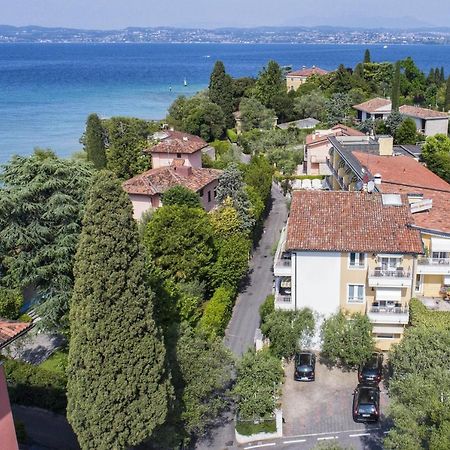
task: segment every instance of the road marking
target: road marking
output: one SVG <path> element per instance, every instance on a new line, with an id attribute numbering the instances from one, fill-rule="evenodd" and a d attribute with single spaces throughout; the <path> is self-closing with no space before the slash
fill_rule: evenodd
<path id="1" fill-rule="evenodd" d="M 315 433 L 291 436 L 292 438 L 296 438 L 311 437 L 328 435 L 331 433 L 337 434 L 356 433 L 362 431 L 361 428 L 359 429 L 353 429 L 341 431 L 325 432 L 319 433 Z M 370 428 L 370 432 L 382 431 L 380 427 L 373 427 L 375 428 Z"/>
<path id="2" fill-rule="evenodd" d="M 299 443 L 306 442 L 306 439 L 299 439 L 297 440 L 283 441 L 283 444 L 288 444 Z"/>
<path id="3" fill-rule="evenodd" d="M 370 433 L 360 433 L 358 434 L 350 434 L 349 437 L 357 437 L 366 436 L 370 436 Z"/>
<path id="4" fill-rule="evenodd" d="M 331 440 L 338 439 L 338 436 L 328 436 L 330 437 L 325 437 L 317 438 L 317 441 L 327 440 Z"/>
<path id="5" fill-rule="evenodd" d="M 254 445 L 252 446 L 244 447 L 244 450 L 246 450 L 258 448 L 265 447 L 274 446 L 277 444 L 275 443 L 267 443 L 265 444 Z"/>

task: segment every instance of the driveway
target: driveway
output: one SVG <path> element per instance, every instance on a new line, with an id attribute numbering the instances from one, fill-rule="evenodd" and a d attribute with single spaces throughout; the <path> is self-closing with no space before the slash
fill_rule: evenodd
<path id="1" fill-rule="evenodd" d="M 283 437 L 306 436 L 316 436 L 320 439 L 327 436 L 346 435 L 362 435 L 357 437 L 366 438 L 363 434 L 387 430 L 385 415 L 388 402 L 388 398 L 384 386 L 380 383 L 381 395 L 381 420 L 376 424 L 365 424 L 355 423 L 352 418 L 352 410 L 353 392 L 358 383 L 356 371 L 347 372 L 336 368 L 331 369 L 318 361 L 316 365 L 316 380 L 312 382 L 298 382 L 293 379 L 294 366 L 292 362 L 285 368 L 286 378 L 283 387 L 282 406 L 285 423 L 283 427 Z"/>

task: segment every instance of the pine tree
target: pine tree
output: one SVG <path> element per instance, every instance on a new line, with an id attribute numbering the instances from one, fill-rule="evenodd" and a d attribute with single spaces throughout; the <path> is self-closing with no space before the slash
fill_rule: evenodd
<path id="1" fill-rule="evenodd" d="M 447 80 L 446 87 L 445 104 L 445 110 L 448 111 L 450 110 L 450 75 Z"/>
<path id="2" fill-rule="evenodd" d="M 399 106 L 400 100 L 400 63 L 398 60 L 395 65 L 395 69 L 393 82 L 392 89 L 392 94 L 391 98 L 392 104 L 392 111 L 398 111 L 400 104 Z"/>
<path id="3" fill-rule="evenodd" d="M 371 62 L 371 58 L 370 51 L 369 49 L 366 49 L 364 55 L 364 63 L 369 63 Z"/>
<path id="4" fill-rule="evenodd" d="M 87 154 L 87 160 L 93 162 L 96 169 L 106 168 L 106 159 L 103 127 L 97 114 L 89 114 L 86 124 L 85 141 L 85 150 Z"/>
<path id="5" fill-rule="evenodd" d="M 286 93 L 286 85 L 282 70 L 278 63 L 272 60 L 271 60 L 265 68 L 260 73 L 253 89 L 253 96 L 261 102 L 266 107 L 274 109 L 278 112 L 275 106 L 277 98 L 283 97 Z"/>
<path id="6" fill-rule="evenodd" d="M 209 97 L 211 101 L 221 107 L 225 117 L 227 127 L 230 128 L 234 126 L 234 119 L 232 114 L 234 110 L 234 98 L 233 94 L 234 90 L 232 77 L 226 73 L 224 65 L 222 61 L 216 61 L 215 65 L 210 77 L 209 90 Z"/>
<path id="7" fill-rule="evenodd" d="M 75 284 L 70 313 L 71 335 L 69 354 L 67 394 L 68 398 L 67 416 L 77 436 L 82 449 L 124 449 L 140 443 L 151 435 L 154 429 L 164 422 L 167 412 L 167 405 L 171 390 L 165 371 L 165 349 L 153 318 L 153 297 L 146 285 L 146 274 L 143 254 L 138 239 L 137 225 L 133 219 L 131 205 L 115 176 L 111 172 L 101 171 L 95 175 L 88 199 L 75 265 Z"/>

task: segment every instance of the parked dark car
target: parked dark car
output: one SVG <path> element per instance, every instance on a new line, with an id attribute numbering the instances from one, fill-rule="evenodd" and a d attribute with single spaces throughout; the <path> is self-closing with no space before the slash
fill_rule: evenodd
<path id="1" fill-rule="evenodd" d="M 367 382 L 375 383 L 379 383 L 382 378 L 383 362 L 383 357 L 382 353 L 374 352 L 369 360 L 363 364 L 359 366 L 358 373 L 358 379 L 360 383 Z"/>
<path id="2" fill-rule="evenodd" d="M 380 410 L 380 390 L 377 384 L 360 383 L 355 390 L 353 394 L 353 420 L 356 422 L 376 422 L 379 420 Z"/>
<path id="3" fill-rule="evenodd" d="M 314 353 L 310 352 L 300 352 L 295 354 L 295 366 L 294 379 L 297 381 L 315 381 L 315 369 L 316 357 Z"/>

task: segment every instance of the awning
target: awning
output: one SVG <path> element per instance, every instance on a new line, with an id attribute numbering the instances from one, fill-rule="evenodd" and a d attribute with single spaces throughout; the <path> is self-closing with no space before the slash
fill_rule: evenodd
<path id="1" fill-rule="evenodd" d="M 431 240 L 431 251 L 434 252 L 450 252 L 450 239 L 432 237 Z"/>
<path id="2" fill-rule="evenodd" d="M 376 300 L 379 301 L 397 301 L 397 302 L 401 301 L 401 288 L 381 288 L 377 287 L 376 290 Z"/>
<path id="3" fill-rule="evenodd" d="M 395 326 L 378 326 L 374 325 L 372 329 L 372 333 L 383 334 L 401 334 L 404 328 L 405 327 L 401 325 Z"/>

